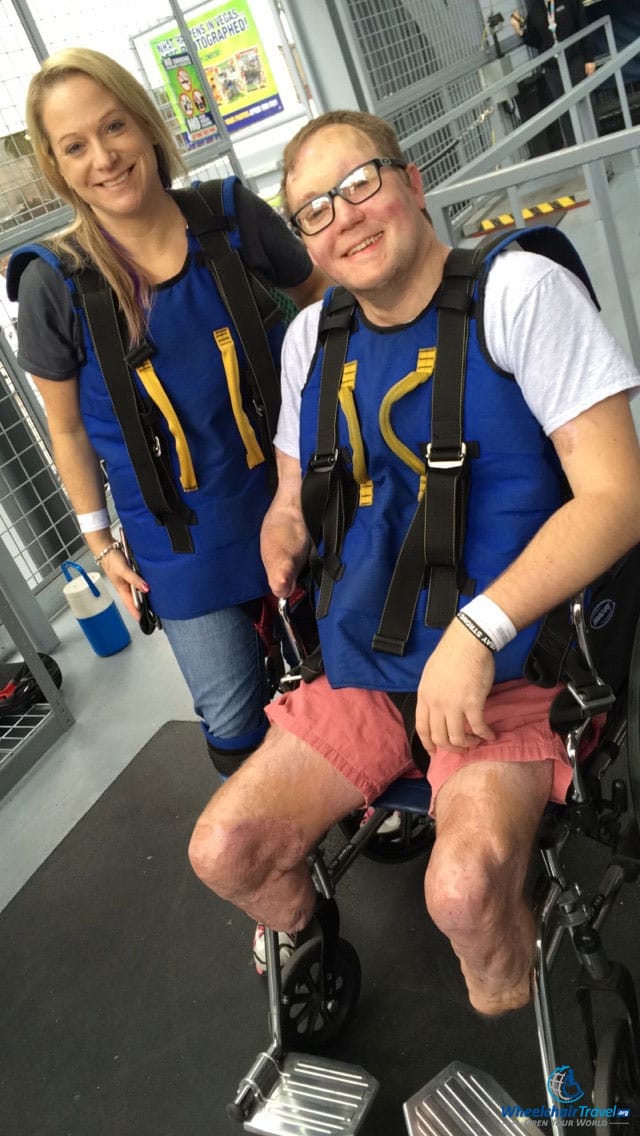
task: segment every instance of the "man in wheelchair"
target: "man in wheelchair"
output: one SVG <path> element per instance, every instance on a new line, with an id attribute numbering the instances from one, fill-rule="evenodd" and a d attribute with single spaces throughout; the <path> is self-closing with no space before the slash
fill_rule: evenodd
<path id="1" fill-rule="evenodd" d="M 562 739 L 549 725 L 548 710 L 561 685 L 542 687 L 523 676 L 544 615 L 594 580 L 640 540 L 640 452 L 628 404 L 640 377 L 600 320 L 585 272 L 569 242 L 552 229 L 531 230 L 472 260 L 438 241 L 426 211 L 420 172 L 403 154 L 389 124 L 366 113 L 332 111 L 307 124 L 285 149 L 283 187 L 290 218 L 315 263 L 342 287 L 298 316 L 287 335 L 283 357 L 283 404 L 277 436 L 280 485 L 263 527 L 262 548 L 270 585 L 276 597 L 290 596 L 310 547 L 324 672 L 267 707 L 271 726 L 261 748 L 216 792 L 197 824 L 190 847 L 192 867 L 209 887 L 272 928 L 298 933 L 312 919 L 317 899 L 306 857 L 328 829 L 349 812 L 369 805 L 399 775 L 418 774 L 407 711 L 416 692 L 415 732 L 427 753 L 437 836 L 425 879 L 426 908 L 457 954 L 474 1010 L 494 1016 L 528 1002 L 535 929 L 523 887 L 533 844 L 545 805 L 564 799 L 572 774 Z"/>

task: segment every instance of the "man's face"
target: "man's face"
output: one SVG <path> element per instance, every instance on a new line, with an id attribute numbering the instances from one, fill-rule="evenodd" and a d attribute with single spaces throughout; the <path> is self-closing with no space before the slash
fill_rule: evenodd
<path id="1" fill-rule="evenodd" d="M 412 164 L 405 170 L 394 168 L 381 169 L 381 189 L 362 204 L 353 205 L 338 196 L 334 197 L 335 217 L 331 224 L 319 233 L 303 238 L 313 261 L 333 279 L 358 295 L 374 294 L 378 296 L 401 279 L 403 289 L 414 272 L 419 272 L 433 232 L 421 211 L 425 204 L 419 172 Z M 334 187 L 360 163 L 383 155 L 377 154 L 375 143 L 364 134 L 351 126 L 334 125 L 322 128 L 303 145 L 287 182 L 287 197 L 292 214 L 315 196 Z"/>

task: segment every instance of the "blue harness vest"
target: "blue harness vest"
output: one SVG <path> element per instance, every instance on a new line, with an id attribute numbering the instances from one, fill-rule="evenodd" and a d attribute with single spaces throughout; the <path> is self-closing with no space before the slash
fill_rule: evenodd
<path id="1" fill-rule="evenodd" d="M 155 430 L 169 459 L 177 493 L 196 519 L 190 527 L 193 551 L 179 556 L 172 549 L 167 530 L 158 523 L 145 504 L 104 379 L 72 277 L 65 274 L 58 258 L 46 246 L 28 246 L 15 253 L 23 266 L 32 255 L 40 256 L 63 274 L 84 332 L 86 360 L 78 375 L 82 418 L 95 451 L 104 462 L 117 511 L 143 577 L 151 584 L 150 603 L 159 616 L 171 619 L 186 619 L 263 595 L 268 589 L 258 547 L 261 523 L 271 497 L 267 465 L 261 453 L 250 453 L 237 425 L 245 406 L 233 409 L 229 378 L 222 352 L 235 354 L 240 377 L 247 360 L 232 319 L 220 296 L 194 236 L 188 232 L 188 260 L 182 274 L 154 292 L 147 338 L 155 349 L 151 362 L 183 432 L 198 488 L 183 488 L 176 440 L 163 416 L 156 420 Z M 284 328 L 279 325 L 268 334 L 274 357 L 278 360 Z M 233 210 L 233 177 L 224 182 L 225 215 Z M 131 368 L 131 378 L 143 399 L 147 397 L 137 373 Z M 246 389 L 241 389 L 241 404 L 248 403 Z M 222 333 L 222 346 L 216 341 L 215 332 Z"/>
<path id="2" fill-rule="evenodd" d="M 340 392 L 336 443 L 346 473 L 357 485 L 358 503 L 342 539 L 339 568 L 334 568 L 330 603 L 318 614 L 323 666 L 332 686 L 402 692 L 416 690 L 426 660 L 441 638 L 443 628 L 426 625 L 428 587 L 421 588 L 404 653 L 388 653 L 378 646 L 378 630 L 396 563 L 426 483 L 426 505 L 428 514 L 430 473 L 425 470 L 425 447 L 432 437 L 432 394 L 438 314 L 435 302 L 408 327 L 385 330 L 368 327 L 359 312 L 349 338 Z M 472 453 L 465 536 L 462 556 L 467 582 L 458 606 L 485 589 L 517 556 L 567 495 L 556 452 L 527 406 L 518 386 L 490 365 L 479 340 L 477 319 L 470 319 L 463 410 L 463 435 Z M 316 459 L 323 353 L 322 346 L 315 355 L 302 397 L 300 436 L 302 470 L 311 469 Z M 496 655 L 496 682 L 520 677 L 539 627 L 529 626 Z M 492 257 L 510 242 L 508 237 L 484 261 L 485 274 Z M 476 310 L 482 292 L 476 280 L 473 297 Z M 326 548 L 319 543 L 320 561 Z"/>

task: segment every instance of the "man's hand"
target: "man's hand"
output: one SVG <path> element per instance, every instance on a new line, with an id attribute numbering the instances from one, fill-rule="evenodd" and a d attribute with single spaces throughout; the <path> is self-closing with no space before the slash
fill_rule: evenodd
<path id="1" fill-rule="evenodd" d="M 484 704 L 494 683 L 495 667 L 492 652 L 483 645 L 458 621 L 454 620 L 448 627 L 439 644 L 425 665 L 419 685 L 416 715 L 416 730 L 427 751 L 433 750 L 437 744 L 455 752 L 462 752 L 477 745 L 482 740 L 493 740 L 495 735 L 484 720 Z"/>
<path id="2" fill-rule="evenodd" d="M 261 554 L 271 591 L 277 598 L 288 598 L 295 589 L 298 576 L 307 561 L 309 542 L 300 506 L 301 475 L 298 461 L 276 449 L 278 472 L 278 488 L 273 501 L 264 519 L 261 534 Z"/>
<path id="3" fill-rule="evenodd" d="M 299 573 L 306 559 L 305 553 L 299 558 L 291 555 L 283 550 L 283 541 L 276 538 L 273 542 L 274 533 L 272 528 L 267 534 L 263 529 L 261 548 L 261 553 L 266 572 L 270 590 L 279 599 L 289 598 L 295 589 Z"/>

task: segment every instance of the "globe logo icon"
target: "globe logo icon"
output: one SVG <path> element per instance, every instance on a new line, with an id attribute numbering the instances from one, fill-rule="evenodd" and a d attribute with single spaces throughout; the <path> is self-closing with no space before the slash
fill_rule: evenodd
<path id="1" fill-rule="evenodd" d="M 549 1076 L 547 1084 L 550 1093 L 556 1101 L 562 1104 L 572 1104 L 584 1097 L 584 1092 L 576 1080 L 573 1069 L 565 1064 L 557 1067 Z"/>

